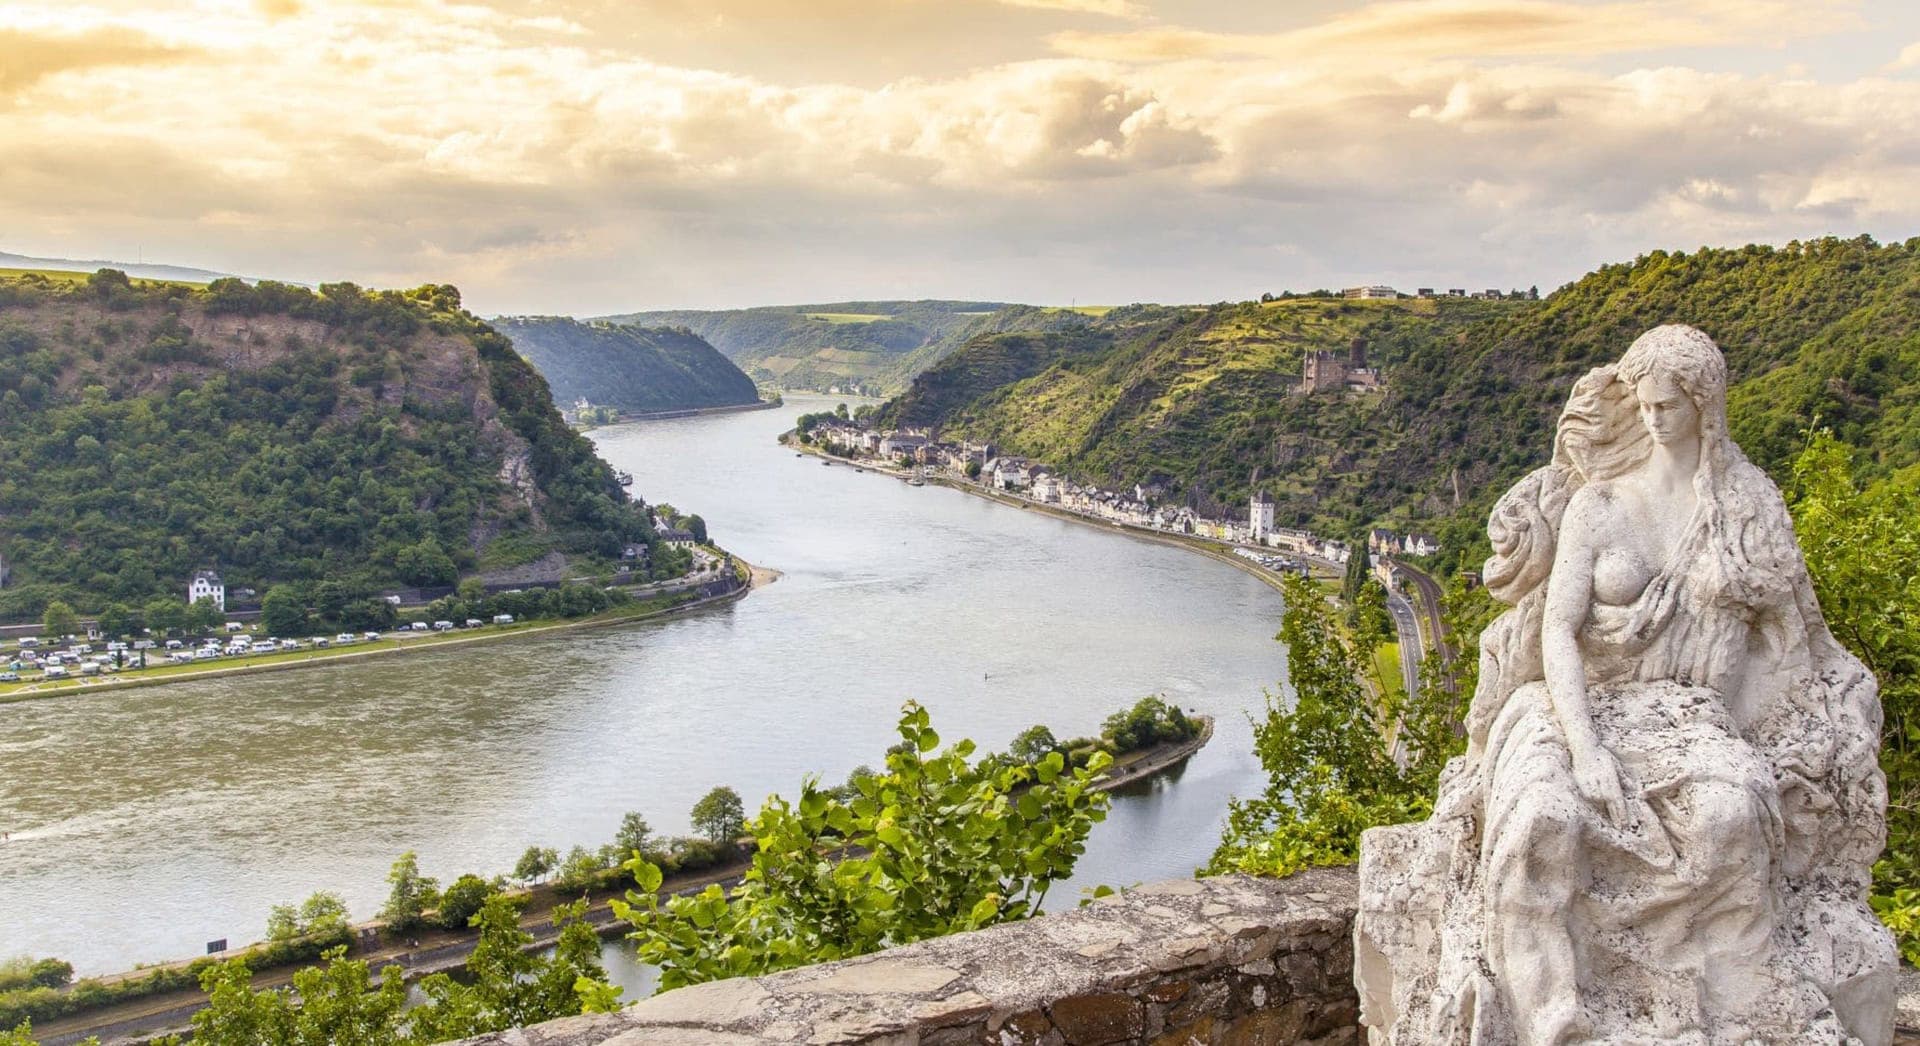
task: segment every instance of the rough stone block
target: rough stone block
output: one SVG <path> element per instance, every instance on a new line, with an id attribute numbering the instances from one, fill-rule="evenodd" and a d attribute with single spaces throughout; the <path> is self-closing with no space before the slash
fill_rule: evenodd
<path id="1" fill-rule="evenodd" d="M 1145 1020 L 1144 1005 L 1138 1000 L 1122 992 L 1106 992 L 1071 997 L 1059 1000 L 1048 1010 L 1053 1022 L 1070 1046 L 1103 1046 L 1107 1044 L 1136 1040 L 1144 1034 Z"/>

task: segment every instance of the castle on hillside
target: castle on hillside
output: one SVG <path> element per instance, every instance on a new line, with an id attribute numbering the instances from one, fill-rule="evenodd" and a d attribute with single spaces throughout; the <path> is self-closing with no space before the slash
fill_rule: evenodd
<path id="1" fill-rule="evenodd" d="M 1326 351 L 1318 351 L 1308 354 L 1303 363 L 1300 391 L 1305 394 L 1350 388 L 1365 390 L 1381 388 L 1379 369 L 1366 366 L 1366 338 L 1354 338 L 1346 355 Z"/>

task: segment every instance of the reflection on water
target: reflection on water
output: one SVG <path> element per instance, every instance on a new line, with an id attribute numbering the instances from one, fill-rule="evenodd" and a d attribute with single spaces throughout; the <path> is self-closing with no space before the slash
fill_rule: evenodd
<path id="1" fill-rule="evenodd" d="M 795 415 L 824 403 L 797 397 L 780 410 L 617 426 L 592 434 L 611 463 L 636 474 L 635 492 L 705 516 L 717 541 L 785 577 L 737 604 L 676 619 L 346 665 L 0 706 L 0 868 L 0 952 L 62 955 L 86 973 L 195 954 L 208 939 L 260 936 L 269 907 L 323 888 L 340 890 L 356 917 L 370 917 L 384 898 L 386 868 L 402 850 L 418 850 L 424 870 L 446 882 L 464 871 L 505 872 L 528 844 L 596 846 L 610 839 L 624 810 L 642 810 L 657 831 L 686 833 L 689 807 L 713 785 L 730 784 L 753 806 L 769 791 L 792 792 L 806 773 L 837 782 L 858 764 L 880 764 L 901 700 L 926 703 L 942 736 L 998 747 L 1037 721 L 1064 737 L 1096 732 L 1106 714 L 1150 692 L 1218 718 L 1216 737 L 1178 776 L 1129 788 L 1095 832 L 1077 878 L 1049 898 L 1058 909 L 1094 883 L 1124 884 L 1189 873 L 1213 848 L 1229 797 L 1260 788 L 1245 714 L 1284 673 L 1277 593 L 1241 572 L 1202 557 L 966 496 L 797 458 L 771 442 Z"/>

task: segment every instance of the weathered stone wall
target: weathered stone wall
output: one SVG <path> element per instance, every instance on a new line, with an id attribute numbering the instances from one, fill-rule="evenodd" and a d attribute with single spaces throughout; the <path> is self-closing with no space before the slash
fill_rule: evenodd
<path id="1" fill-rule="evenodd" d="M 1273 881 L 1240 876 L 1156 883 L 1061 914 L 893 949 L 880 954 L 779 973 L 683 988 L 646 1000 L 618 1014 L 582 1016 L 468 1040 L 471 1046 L 587 1046 L 591 1044 L 709 1046 L 755 1043 L 883 1043 L 889 1046 L 1161 1044 L 1343 1044 L 1360 1042 L 1350 943 L 1356 890 L 1351 869 L 1325 869 Z"/>

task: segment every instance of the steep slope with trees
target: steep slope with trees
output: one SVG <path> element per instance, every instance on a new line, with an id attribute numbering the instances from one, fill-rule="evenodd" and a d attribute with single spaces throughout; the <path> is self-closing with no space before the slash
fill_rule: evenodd
<path id="1" fill-rule="evenodd" d="M 177 598 L 193 569 L 216 566 L 233 589 L 321 579 L 367 593 L 382 586 L 448 584 L 462 573 L 561 553 L 587 563 L 619 555 L 623 544 L 654 542 L 643 505 L 629 500 L 609 467 L 558 417 L 545 382 L 502 336 L 465 311 L 451 286 L 371 293 L 345 283 L 303 288 L 222 278 L 202 290 L 176 284 L 137 285 L 110 269 L 78 284 L 32 278 L 0 280 L 0 551 L 13 573 L 0 595 L 0 618 L 37 618 L 49 602 L 62 599 L 84 613 L 164 595 Z"/>
<path id="2" fill-rule="evenodd" d="M 1033 330 L 1085 323 L 1086 318 L 1069 310 L 986 302 L 948 301 L 859 301 L 809 305 L 761 307 L 737 310 L 645 312 L 608 317 L 612 322 L 686 327 L 707 340 L 757 381 L 789 389 L 890 394 L 904 388 L 914 375 L 951 353 L 973 335 L 1010 330 Z"/>
<path id="3" fill-rule="evenodd" d="M 490 322 L 548 380 L 555 402 L 564 408 L 580 399 L 625 411 L 642 412 L 743 405 L 759 401 L 754 381 L 699 336 L 684 328 L 648 328 L 605 323 L 584 323 L 567 317 L 499 317 Z"/>
<path id="4" fill-rule="evenodd" d="M 1280 300 L 1179 311 L 1117 310 L 1055 359 L 1037 360 L 1019 335 L 979 339 L 921 376 L 881 417 L 986 439 L 1107 483 L 1161 482 L 1195 505 L 1224 511 L 1242 503 L 1256 481 L 1279 499 L 1278 519 L 1340 532 L 1378 522 L 1434 526 L 1454 549 L 1477 546 L 1479 524 L 1492 499 L 1541 460 L 1568 389 L 1580 373 L 1617 357 L 1636 335 L 1659 323 L 1686 322 L 1705 329 L 1726 351 L 1733 378 L 1733 433 L 1756 461 L 1780 479 L 1815 419 L 1864 452 L 1861 472 L 1868 480 L 1920 461 L 1920 240 L 1882 246 L 1864 237 L 1686 253 L 1653 252 L 1630 263 L 1607 266 L 1537 302 Z M 1354 338 L 1367 338 L 1369 362 L 1385 368 L 1386 392 L 1301 395 L 1295 391 L 1306 352 L 1346 352 Z"/>

